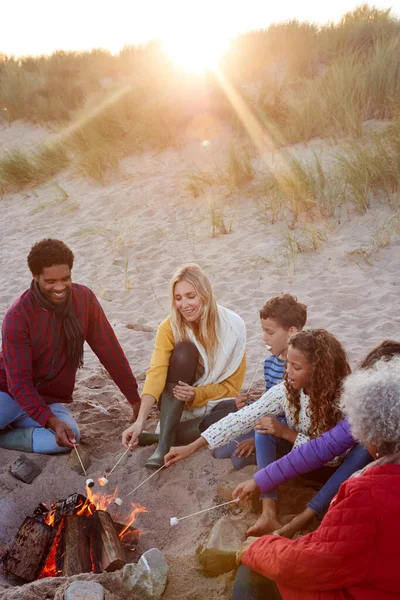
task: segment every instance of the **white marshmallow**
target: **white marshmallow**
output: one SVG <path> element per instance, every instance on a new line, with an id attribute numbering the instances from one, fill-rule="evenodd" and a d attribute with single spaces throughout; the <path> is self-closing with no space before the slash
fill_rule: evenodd
<path id="1" fill-rule="evenodd" d="M 98 483 L 103 487 L 107 485 L 108 483 L 108 479 L 104 477 L 102 477 L 98 479 Z"/>
<path id="2" fill-rule="evenodd" d="M 175 526 L 179 524 L 179 519 L 176 517 L 171 517 L 170 520 L 170 525 L 171 527 Z"/>
<path id="3" fill-rule="evenodd" d="M 114 501 L 114 504 L 119 507 L 121 506 L 123 502 L 121 498 L 117 497 Z"/>
<path id="4" fill-rule="evenodd" d="M 94 481 L 93 479 L 89 478 L 86 481 L 86 486 L 90 488 L 92 488 L 93 487 L 95 482 Z"/>
<path id="5" fill-rule="evenodd" d="M 265 344 L 265 347 L 268 348 L 266 349 L 270 351 L 272 347 L 271 345 Z"/>

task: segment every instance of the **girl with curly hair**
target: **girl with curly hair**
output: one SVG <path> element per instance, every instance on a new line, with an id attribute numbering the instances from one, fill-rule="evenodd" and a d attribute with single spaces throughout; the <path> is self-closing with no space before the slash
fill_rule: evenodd
<path id="1" fill-rule="evenodd" d="M 199 439 L 185 447 L 175 447 L 164 457 L 167 467 L 191 455 L 199 448 L 208 444 L 212 448 L 218 447 L 256 428 L 257 465 L 260 470 L 276 460 L 278 451 L 285 453 L 330 429 L 342 419 L 339 403 L 343 380 L 351 372 L 346 353 L 339 341 L 324 329 L 300 331 L 290 339 L 284 381 L 270 389 L 257 401 L 227 416 L 204 431 Z M 259 535 L 273 531 L 281 526 L 277 516 L 277 501 L 276 490 L 261 496 L 263 508 L 261 517 L 249 531 L 249 535 Z M 332 474 L 332 466 L 328 472 Z"/>
<path id="2" fill-rule="evenodd" d="M 247 539 L 243 545 L 241 563 L 233 588 L 233 600 L 317 600 L 386 600 L 400 598 L 399 566 L 400 560 L 400 434 L 400 357 L 394 355 L 391 360 L 380 360 L 367 370 L 362 369 L 346 378 L 341 400 L 341 406 L 354 435 L 368 450 L 374 461 L 342 484 L 320 526 L 316 531 L 295 540 L 273 535 Z M 379 348 L 372 360 L 388 348 Z"/>
<path id="3" fill-rule="evenodd" d="M 348 419 L 345 419 L 325 433 L 294 449 L 290 452 L 256 473 L 252 479 L 238 485 L 232 494 L 235 499 L 242 500 L 258 490 L 265 494 L 285 482 L 300 475 L 309 473 L 318 469 L 338 455 L 347 452 L 345 460 L 307 505 L 304 510 L 281 528 L 272 533 L 291 539 L 299 531 L 304 531 L 316 515 L 322 519 L 327 511 L 332 500 L 337 493 L 341 484 L 355 472 L 372 462 L 373 458 L 366 447 L 361 444 L 352 430 Z M 400 357 L 400 342 L 392 340 L 385 340 L 370 351 L 360 363 L 360 369 L 371 369 L 379 361 L 388 361 L 395 357 Z"/>

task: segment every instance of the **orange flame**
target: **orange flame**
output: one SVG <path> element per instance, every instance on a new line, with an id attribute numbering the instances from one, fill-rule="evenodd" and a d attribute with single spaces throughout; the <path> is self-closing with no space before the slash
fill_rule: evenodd
<path id="1" fill-rule="evenodd" d="M 117 487 L 113 493 L 108 495 L 104 494 L 97 494 L 93 493 L 92 489 L 86 486 L 86 494 L 89 502 L 95 505 L 96 510 L 101 510 L 106 511 L 110 505 L 115 499 L 117 497 L 118 489 Z"/>

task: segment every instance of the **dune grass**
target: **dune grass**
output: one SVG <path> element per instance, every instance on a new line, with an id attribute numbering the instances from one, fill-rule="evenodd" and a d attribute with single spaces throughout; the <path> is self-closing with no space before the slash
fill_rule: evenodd
<path id="1" fill-rule="evenodd" d="M 141 46 L 127 46 L 117 56 L 100 49 L 89 52 L 57 52 L 49 57 L 27 57 L 20 60 L 0 55 L 0 119 L 9 122 L 19 119 L 41 122 L 70 123 L 64 132 L 62 146 L 40 150 L 28 155 L 16 150 L 0 159 L 1 186 L 22 187 L 40 182 L 52 176 L 70 163 L 75 171 L 103 183 L 108 170 L 116 170 L 122 157 L 152 149 L 159 151 L 181 143 L 187 127 L 195 114 L 207 111 L 219 122 L 234 128 L 247 144 L 251 140 L 231 101 L 211 72 L 198 79 L 179 70 L 165 55 L 160 42 L 155 41 Z M 339 142 L 343 135 L 361 141 L 366 119 L 395 120 L 400 113 L 400 22 L 390 12 L 362 5 L 343 16 L 337 24 L 328 23 L 322 27 L 294 20 L 237 36 L 221 61 L 220 69 L 258 120 L 262 131 L 277 148 L 320 137 Z M 277 217 L 284 203 L 288 202 L 294 218 L 316 206 L 332 206 L 324 173 L 317 163 L 310 168 L 292 159 L 284 172 L 278 175 L 266 174 L 263 183 L 265 191 L 271 198 L 272 211 Z M 202 194 L 208 186 L 218 183 L 233 191 L 248 184 L 255 176 L 250 156 L 231 147 L 226 167 L 209 174 L 198 172 L 188 177 L 187 190 L 192 197 Z M 371 174 L 371 167 L 358 168 L 351 175 L 351 163 L 341 164 L 352 201 L 363 210 L 368 207 L 368 193 L 383 183 L 389 194 L 398 187 L 397 181 L 389 183 L 390 176 Z M 343 197 L 343 190 L 337 190 L 338 197 Z"/>

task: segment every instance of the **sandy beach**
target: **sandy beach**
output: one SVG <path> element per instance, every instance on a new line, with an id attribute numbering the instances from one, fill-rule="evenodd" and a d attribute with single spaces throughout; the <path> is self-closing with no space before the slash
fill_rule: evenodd
<path id="1" fill-rule="evenodd" d="M 394 210 L 376 199 L 365 214 L 345 213 L 339 218 L 315 221 L 311 225 L 324 233 L 324 241 L 317 250 L 288 256 L 284 240 L 293 233 L 284 220 L 273 223 L 255 200 L 257 184 L 266 166 L 280 163 L 277 153 L 267 153 L 251 160 L 257 176 L 248 186 L 231 193 L 216 184 L 195 199 L 187 191 L 187 175 L 225 162 L 230 145 L 238 143 L 231 131 L 219 128 L 204 130 L 188 131 L 181 146 L 160 152 L 150 151 L 121 160 L 118 173 L 109 173 L 103 186 L 81 177 L 69 169 L 42 186 L 4 195 L 0 200 L 2 206 L 0 271 L 3 279 L 0 294 L 0 320 L 13 300 L 29 287 L 31 277 L 25 259 L 32 245 L 46 236 L 61 239 L 75 252 L 74 281 L 90 286 L 98 296 L 142 388 L 151 355 L 156 328 L 169 312 L 168 283 L 175 268 L 185 262 L 197 262 L 209 276 L 219 303 L 237 312 L 246 322 L 248 367 L 244 388 L 248 386 L 265 351 L 259 324 L 259 309 L 271 297 L 282 292 L 292 293 L 308 306 L 308 327 L 323 327 L 334 334 L 346 347 L 353 369 L 366 352 L 385 338 L 400 339 L 399 235 L 387 246 L 378 249 L 366 258 L 356 250 L 369 247 L 376 228 L 388 220 Z M 229 599 L 233 573 L 211 579 L 203 574 L 194 551 L 222 513 L 250 521 L 253 517 L 237 509 L 226 508 L 197 517 L 171 530 L 169 520 L 216 504 L 215 481 L 231 469 L 230 461 L 216 461 L 206 448 L 183 463 L 157 474 L 131 498 L 146 509 L 134 524 L 142 530 L 138 553 L 155 546 L 165 553 L 170 569 L 164 600 Z M 121 435 L 131 415 L 130 406 L 87 346 L 84 367 L 78 374 L 72 411 L 82 430 L 81 446 L 91 453 L 90 476 L 96 479 L 122 454 Z M 13 479 L 7 469 L 20 453 L 0 449 L 0 550 L 5 551 L 25 516 L 31 514 L 39 502 L 50 503 L 77 491 L 85 493 L 85 479 L 69 467 L 68 456 L 34 456 L 43 471 L 30 486 Z M 108 491 L 116 489 L 122 498 L 150 473 L 143 466 L 153 448 L 141 448 L 126 456 L 111 476 Z M 48 133 L 45 128 L 18 122 L 0 126 L 0 151 L 14 147 L 25 148 L 43 141 Z M 63 582 L 32 584 L 23 596 L 9 584 L 0 570 L 0 598 L 62 598 Z M 339 148 L 317 139 L 305 145 L 300 143 L 290 149 L 300 160 L 306 160 L 315 152 L 327 166 Z M 232 228 L 229 234 L 212 237 L 209 205 L 214 198 L 223 205 L 225 223 Z M 107 590 L 106 599 L 123 599 L 125 593 L 103 575 L 98 577 Z M 128 507 L 124 504 L 117 516 L 125 518 Z M 262 388 L 261 369 L 255 383 Z M 149 422 L 149 429 L 155 425 L 155 414 Z"/>

